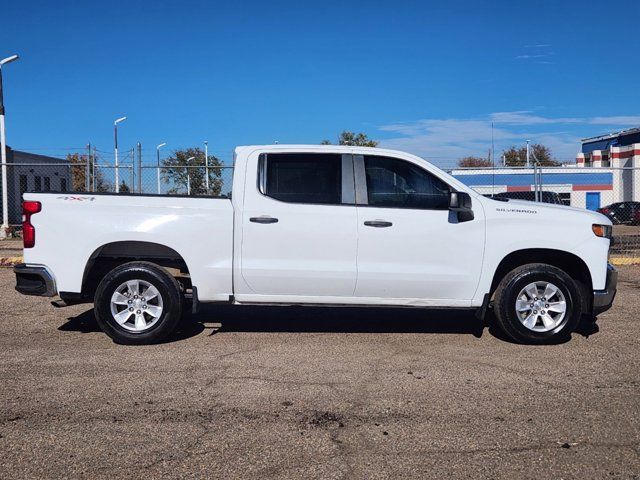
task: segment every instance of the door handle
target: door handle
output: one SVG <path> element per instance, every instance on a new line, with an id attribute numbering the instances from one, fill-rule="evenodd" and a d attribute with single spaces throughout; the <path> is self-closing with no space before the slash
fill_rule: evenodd
<path id="1" fill-rule="evenodd" d="M 380 220 L 375 220 L 371 221 L 365 221 L 363 225 L 378 228 L 384 228 L 393 226 L 392 222 Z"/>
<path id="2" fill-rule="evenodd" d="M 278 218 L 276 218 L 268 216 L 262 216 L 258 217 L 250 217 L 250 222 L 264 224 L 269 224 L 276 223 L 278 222 Z"/>

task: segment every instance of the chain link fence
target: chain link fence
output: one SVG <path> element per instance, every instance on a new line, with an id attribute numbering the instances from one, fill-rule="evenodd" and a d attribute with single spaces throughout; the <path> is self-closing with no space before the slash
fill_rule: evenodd
<path id="1" fill-rule="evenodd" d="M 613 229 L 614 241 L 610 251 L 612 258 L 616 258 L 620 263 L 640 263 L 640 168 L 626 167 L 596 167 L 563 166 L 559 167 L 544 167 L 458 168 L 447 171 L 466 185 L 486 196 L 501 199 L 521 200 L 563 205 L 600 212 L 608 217 L 614 225 Z"/>
<path id="2" fill-rule="evenodd" d="M 198 165 L 182 166 L 142 166 L 127 164 L 116 167 L 112 165 L 83 163 L 73 163 L 61 161 L 54 163 L 6 163 L 7 178 L 8 224 L 15 229 L 20 227 L 22 215 L 22 195 L 26 192 L 79 193 L 117 193 L 126 194 L 208 196 L 213 197 L 230 197 L 233 177 L 233 166 L 202 166 Z"/>
<path id="3" fill-rule="evenodd" d="M 571 166 L 567 167 L 546 167 L 454 168 L 446 171 L 484 196 L 516 200 L 536 201 L 598 211 L 609 217 L 613 223 L 615 241 L 611 251 L 612 256 L 640 260 L 640 168 L 586 167 Z M 7 164 L 8 196 L 8 224 L 19 233 L 22 212 L 21 208 L 22 194 L 26 192 L 67 192 L 86 193 L 101 192 L 147 194 L 231 197 L 233 166 L 154 166 L 126 164 L 116 167 L 106 164 L 74 163 L 62 161 L 54 163 L 31 163 Z"/>

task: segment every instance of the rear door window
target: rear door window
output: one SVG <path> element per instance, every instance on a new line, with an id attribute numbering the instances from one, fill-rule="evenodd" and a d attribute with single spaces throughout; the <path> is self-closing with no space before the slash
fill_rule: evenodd
<path id="1" fill-rule="evenodd" d="M 266 167 L 263 174 L 266 175 L 265 182 L 265 195 L 284 202 L 314 204 L 340 204 L 342 200 L 342 154 L 283 153 L 281 154 L 268 154 L 266 158 Z"/>

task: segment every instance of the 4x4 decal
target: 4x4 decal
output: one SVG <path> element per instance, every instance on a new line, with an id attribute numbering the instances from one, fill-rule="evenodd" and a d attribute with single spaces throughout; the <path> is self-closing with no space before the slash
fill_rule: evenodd
<path id="1" fill-rule="evenodd" d="M 94 201 L 96 197 L 90 196 L 92 197 L 86 196 L 61 196 L 59 197 L 55 197 L 58 199 L 70 201 Z"/>

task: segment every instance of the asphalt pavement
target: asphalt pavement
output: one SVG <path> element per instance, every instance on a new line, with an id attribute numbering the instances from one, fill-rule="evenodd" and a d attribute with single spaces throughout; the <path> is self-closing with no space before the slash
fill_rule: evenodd
<path id="1" fill-rule="evenodd" d="M 0 478 L 241 478 L 246 479 L 375 478 L 640 478 L 640 360 L 638 341 L 640 330 L 640 267 L 623 267 L 615 307 L 598 318 L 599 329 L 586 326 L 566 344 L 539 347 L 523 346 L 505 341 L 467 312 L 397 309 L 266 307 L 209 307 L 196 316 L 186 318 L 182 328 L 168 343 L 130 348 L 117 345 L 98 330 L 90 304 L 55 310 L 45 298 L 21 296 L 15 292 L 12 270 L 0 268 Z"/>

